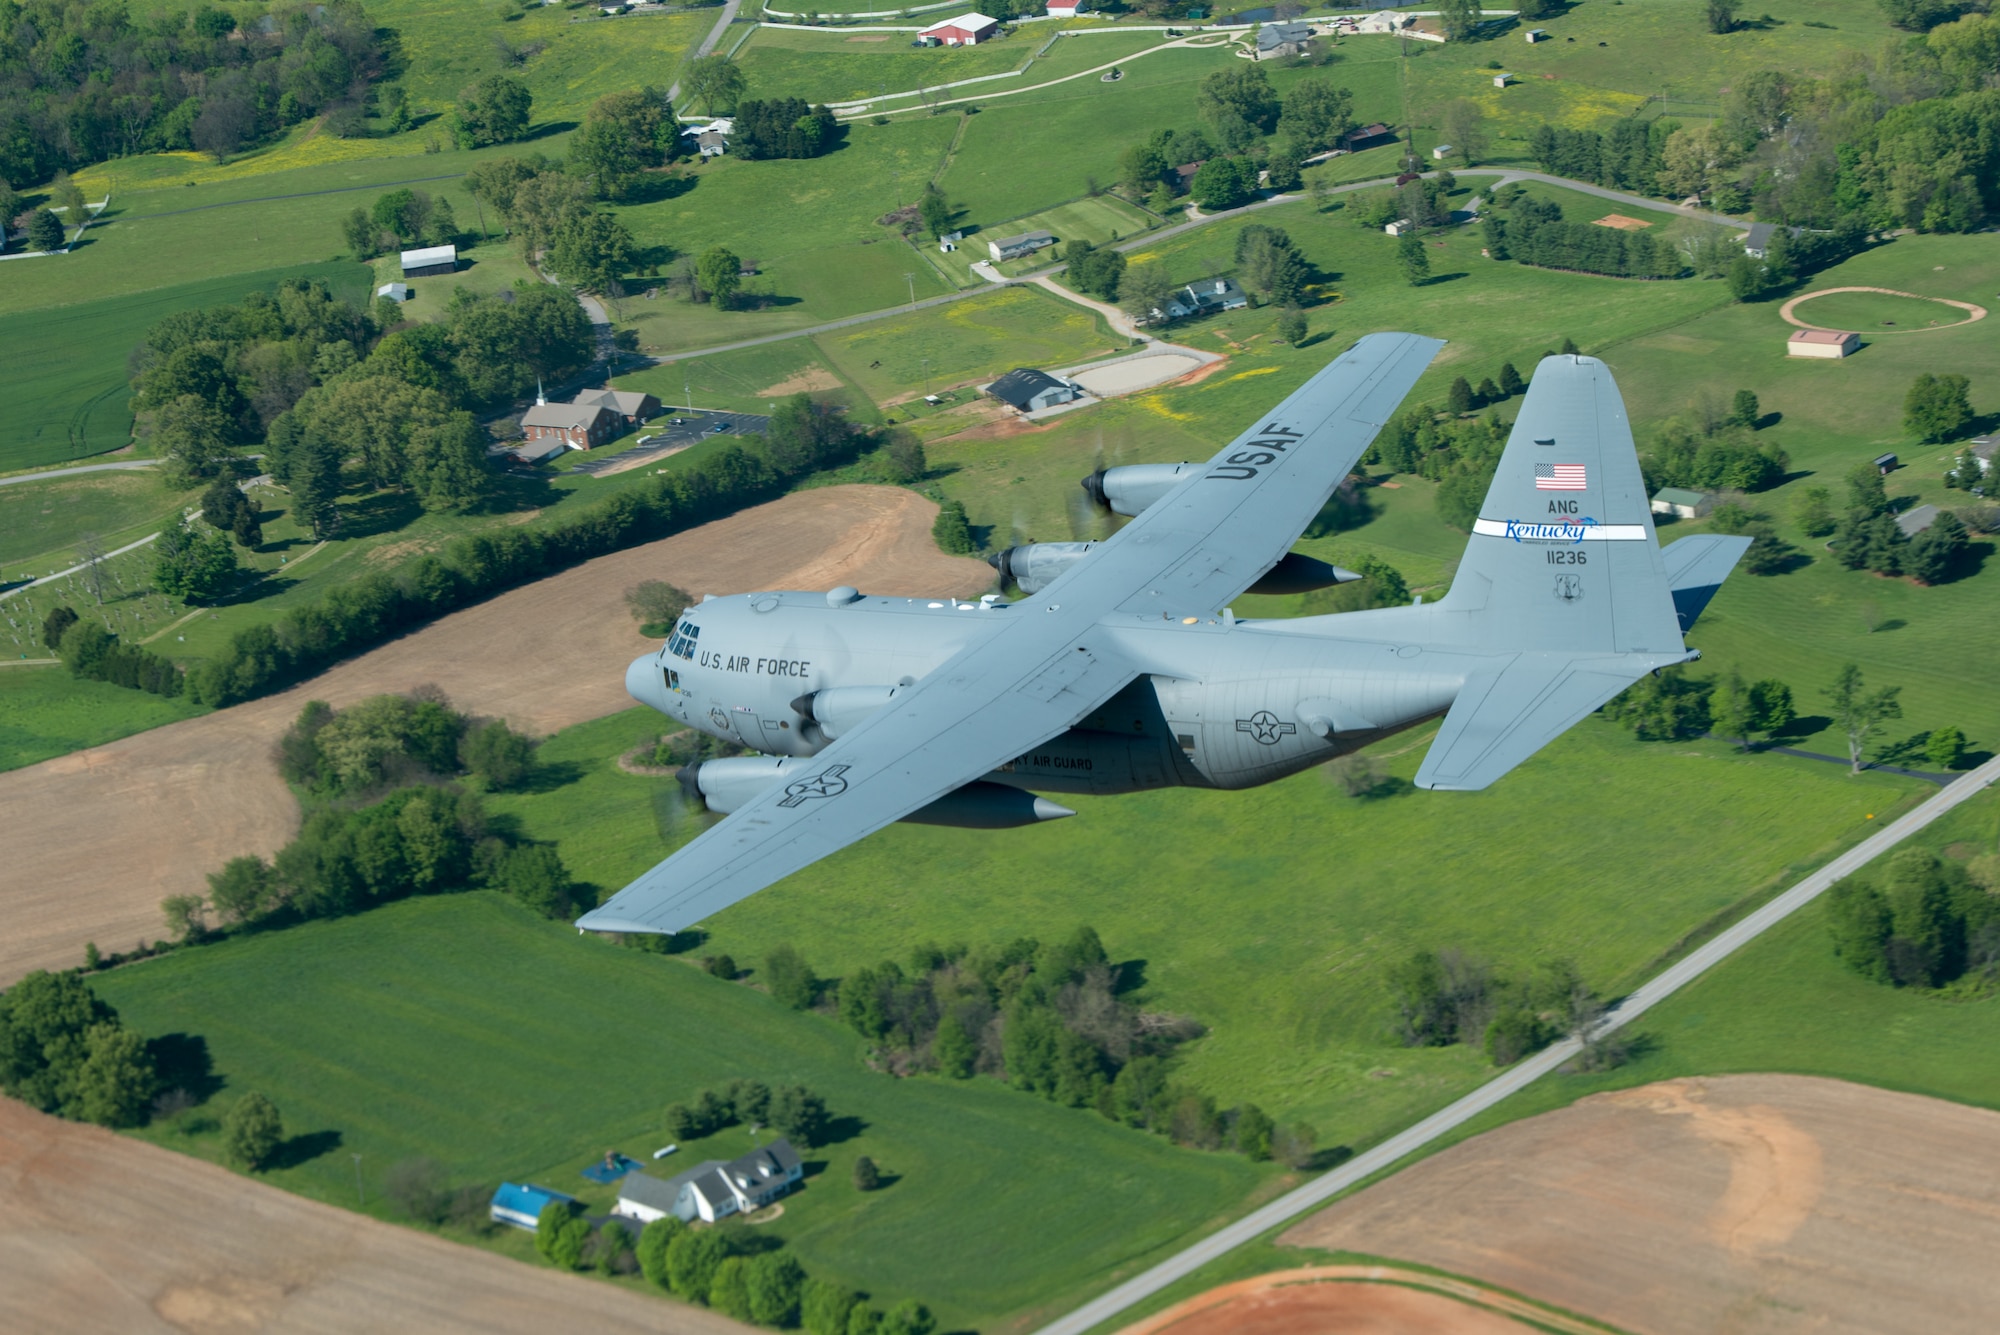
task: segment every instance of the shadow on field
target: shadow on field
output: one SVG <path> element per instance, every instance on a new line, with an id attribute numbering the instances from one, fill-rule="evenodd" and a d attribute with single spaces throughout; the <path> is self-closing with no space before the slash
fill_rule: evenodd
<path id="1" fill-rule="evenodd" d="M 570 121 L 555 121 L 531 127 L 519 142 L 530 142 L 570 132 L 578 128 L 578 122 Z"/>
<path id="2" fill-rule="evenodd" d="M 281 1142 L 270 1158 L 268 1167 L 272 1169 L 294 1168 L 337 1149 L 344 1143 L 340 1131 L 330 1129 L 293 1136 Z"/>
<path id="3" fill-rule="evenodd" d="M 204 1037 L 182 1033 L 171 1033 L 148 1040 L 148 1048 L 158 1076 L 159 1088 L 167 1090 L 178 1089 L 184 1091 L 197 1104 L 207 1101 L 223 1087 L 223 1081 L 215 1074 L 211 1055 Z"/>

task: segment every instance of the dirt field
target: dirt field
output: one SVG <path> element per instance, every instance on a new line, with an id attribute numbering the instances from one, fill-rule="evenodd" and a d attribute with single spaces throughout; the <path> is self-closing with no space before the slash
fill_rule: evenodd
<path id="1" fill-rule="evenodd" d="M 1517 1315 L 1565 1335 L 1605 1335 L 1602 1326 L 1562 1315 L 1470 1282 L 1407 1268 L 1375 1265 L 1307 1267 L 1255 1276 L 1212 1289 L 1121 1331 L 1120 1335 L 1392 1335 L 1522 1335 L 1535 1327 L 1510 1318 Z"/>
<path id="2" fill-rule="evenodd" d="M 0 875 L 0 987 L 32 969 L 77 965 L 87 941 L 113 951 L 162 934 L 158 902 L 169 894 L 202 892 L 206 874 L 234 855 L 274 852 L 294 831 L 298 809 L 271 764 L 272 744 L 309 698 L 344 705 L 368 696 L 437 682 L 457 705 L 543 734 L 630 706 L 622 684 L 626 664 L 647 646 L 622 602 L 623 591 L 645 578 L 662 577 L 698 595 L 778 588 L 822 589 L 846 582 L 872 593 L 971 594 L 991 587 L 992 573 L 982 562 L 938 553 L 929 532 L 937 507 L 911 492 L 889 487 L 849 486 L 806 491 L 657 543 L 599 559 L 449 617 L 322 674 L 292 691 L 0 775 L 0 809 L 8 813 L 7 857 Z"/>
<path id="3" fill-rule="evenodd" d="M 1646 1335 L 1789 1335 L 1793 1332 L 1991 1332 L 2000 1298 L 2000 1113 L 1832 1080 L 1749 1074 L 1673 1081 L 1590 1098 L 1460 1144 L 1321 1212 L 1285 1233 L 1280 1242 L 1397 1258 L 1454 1272 Z"/>
<path id="4" fill-rule="evenodd" d="M 561 1330 L 739 1335 L 752 1329 L 715 1313 L 519 1262 L 306 1200 L 205 1163 L 94 1128 L 61 1122 L 0 1098 L 0 1329 L 16 1335 L 149 1335 L 237 1335 L 241 1332 L 463 1332 L 467 1335 L 538 1335 Z"/>

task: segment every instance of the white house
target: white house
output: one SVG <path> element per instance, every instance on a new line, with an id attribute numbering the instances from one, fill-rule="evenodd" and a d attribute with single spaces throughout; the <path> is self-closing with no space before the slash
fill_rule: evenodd
<path id="1" fill-rule="evenodd" d="M 620 1182 L 618 1201 L 614 1213 L 645 1223 L 671 1214 L 689 1223 L 697 1219 L 710 1223 L 733 1214 L 754 1212 L 789 1192 L 803 1177 L 802 1163 L 787 1139 L 779 1139 L 733 1161 L 708 1160 L 671 1179 L 661 1180 L 639 1172 L 628 1173 Z"/>
<path id="2" fill-rule="evenodd" d="M 1787 351 L 1789 356 L 1828 359 L 1841 359 L 1859 349 L 1859 335 L 1852 332 L 1814 329 L 1796 329 L 1789 338 Z"/>
<path id="3" fill-rule="evenodd" d="M 929 38 L 944 46 L 974 45 L 997 34 L 998 23 L 996 19 L 976 13 L 968 13 L 927 27 L 919 33 L 919 40 Z"/>
<path id="4" fill-rule="evenodd" d="M 1239 309 L 1248 306 L 1248 298 L 1231 279 L 1209 279 L 1182 287 L 1169 300 L 1164 311 L 1156 308 L 1151 313 L 1154 319 L 1175 320 L 1194 315 Z"/>
<path id="5" fill-rule="evenodd" d="M 448 274 L 456 270 L 456 249 L 454 244 L 401 251 L 400 256 L 401 273 L 405 277 Z"/>
<path id="6" fill-rule="evenodd" d="M 992 261 L 1001 262 L 1026 256 L 1054 243 L 1054 235 L 1046 230 L 1036 230 L 987 242 Z"/>

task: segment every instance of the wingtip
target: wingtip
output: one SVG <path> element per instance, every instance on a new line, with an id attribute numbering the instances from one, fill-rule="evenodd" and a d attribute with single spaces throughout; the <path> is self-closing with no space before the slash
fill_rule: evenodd
<path id="1" fill-rule="evenodd" d="M 651 924 L 638 922 L 604 911 L 598 910 L 587 913 L 575 920 L 574 925 L 581 931 L 619 933 L 658 933 L 661 929 Z"/>

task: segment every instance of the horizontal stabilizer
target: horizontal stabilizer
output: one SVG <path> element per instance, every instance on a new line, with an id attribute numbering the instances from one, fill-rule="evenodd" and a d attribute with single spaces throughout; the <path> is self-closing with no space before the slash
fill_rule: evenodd
<path id="1" fill-rule="evenodd" d="M 1414 781 L 1417 788 L 1477 791 L 1487 787 L 1653 668 L 1680 660 L 1681 655 L 1655 658 L 1630 655 L 1579 656 L 1560 653 L 1521 653 L 1469 678 L 1456 698 Z"/>
<path id="2" fill-rule="evenodd" d="M 1661 554 L 1681 632 L 1685 635 L 1719 589 L 1722 583 L 1754 541 L 1749 536 L 1706 534 L 1685 538 L 1664 548 Z"/>

